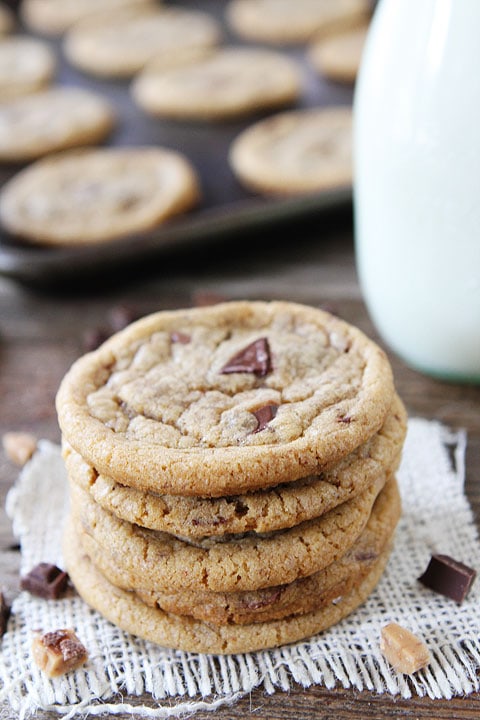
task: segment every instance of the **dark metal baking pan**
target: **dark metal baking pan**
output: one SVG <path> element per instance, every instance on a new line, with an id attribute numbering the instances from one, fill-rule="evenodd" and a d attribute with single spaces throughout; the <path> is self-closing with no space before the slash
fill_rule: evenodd
<path id="1" fill-rule="evenodd" d="M 20 241 L 3 232 L 0 236 L 0 273 L 27 284 L 52 285 L 66 279 L 92 273 L 109 275 L 114 268 L 131 264 L 132 268 L 143 260 L 149 261 L 167 252 L 185 251 L 187 247 L 197 247 L 211 241 L 226 245 L 234 255 L 234 247 L 227 241 L 232 234 L 270 228 L 288 220 L 305 218 L 315 213 L 351 206 L 351 188 L 343 188 L 308 196 L 279 199 L 261 197 L 245 190 L 235 178 L 228 164 L 227 155 L 231 142 L 247 126 L 270 113 L 259 114 L 228 122 L 191 122 L 164 120 L 149 117 L 138 108 L 131 99 L 128 81 L 109 81 L 88 76 L 75 69 L 63 58 L 60 39 L 47 39 L 57 51 L 59 66 L 56 83 L 91 88 L 109 99 L 116 110 L 118 123 L 105 145 L 121 146 L 160 145 L 181 151 L 189 158 L 198 173 L 202 190 L 202 199 L 197 208 L 166 223 L 154 231 L 124 238 L 105 244 L 76 248 L 35 246 Z M 352 88 L 328 81 L 318 75 L 306 61 L 304 47 L 281 49 L 297 58 L 305 73 L 302 97 L 295 107 L 307 107 L 352 104 Z M 230 32 L 224 20 L 226 3 L 213 0 L 198 2 L 183 0 L 174 3 L 179 6 L 202 9 L 218 18 L 224 26 L 225 43 L 239 45 L 246 44 Z M 17 171 L 19 167 L 3 167 L 0 172 L 0 182 L 4 182 Z"/>

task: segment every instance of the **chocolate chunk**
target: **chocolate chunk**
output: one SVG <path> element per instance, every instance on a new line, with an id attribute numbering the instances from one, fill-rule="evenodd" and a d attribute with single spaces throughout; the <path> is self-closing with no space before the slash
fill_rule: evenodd
<path id="1" fill-rule="evenodd" d="M 262 431 L 267 425 L 277 414 L 278 406 L 273 404 L 267 405 L 260 408 L 253 413 L 258 421 L 258 425 L 254 432 L 255 433 Z"/>
<path id="2" fill-rule="evenodd" d="M 230 359 L 230 360 L 221 370 L 221 374 L 238 373 L 251 373 L 263 378 L 272 370 L 269 344 L 267 338 L 260 338 L 249 345 Z"/>
<path id="3" fill-rule="evenodd" d="M 21 589 L 29 592 L 32 594 L 45 599 L 57 599 L 62 596 L 67 587 L 68 579 L 68 574 L 52 564 L 43 562 L 34 567 L 29 573 L 21 578 L 20 585 Z"/>
<path id="4" fill-rule="evenodd" d="M 436 592 L 452 599 L 459 603 L 463 602 L 476 575 L 476 571 L 446 555 L 438 554 L 432 555 L 428 566 L 422 576 L 418 578 L 419 582 Z"/>
<path id="5" fill-rule="evenodd" d="M 190 343 L 191 339 L 190 335 L 187 334 L 179 331 L 173 331 L 170 336 L 171 342 L 174 343 L 186 344 Z"/>
<path id="6" fill-rule="evenodd" d="M 7 603 L 3 594 L 0 591 L 0 638 L 4 635 L 7 629 L 8 620 L 10 616 L 11 612 L 11 608 Z"/>

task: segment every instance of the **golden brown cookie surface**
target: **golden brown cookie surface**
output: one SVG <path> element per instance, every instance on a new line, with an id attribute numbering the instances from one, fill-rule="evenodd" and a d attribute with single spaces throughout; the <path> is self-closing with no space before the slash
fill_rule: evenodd
<path id="1" fill-rule="evenodd" d="M 370 3 L 366 0 L 231 0 L 227 7 L 227 19 L 233 30 L 247 39 L 276 44 L 305 43 L 315 35 L 336 32 L 343 28 L 354 26 L 370 14 Z"/>
<path id="2" fill-rule="evenodd" d="M 64 556 L 72 582 L 83 599 L 106 618 L 128 632 L 163 646 L 194 652 L 219 654 L 240 653 L 275 647 L 300 640 L 326 629 L 351 613 L 368 598 L 381 577 L 389 558 L 389 550 L 379 556 L 362 582 L 337 603 L 331 603 L 317 611 L 279 620 L 240 626 L 220 626 L 172 614 L 146 605 L 135 594 L 120 589 L 109 583 L 91 562 L 78 543 L 74 534 L 67 532 L 64 544 Z"/>
<path id="3" fill-rule="evenodd" d="M 391 543 L 400 514 L 401 504 L 396 480 L 390 480 L 378 496 L 365 528 L 357 540 L 345 554 L 322 570 L 289 583 L 257 590 L 238 592 L 215 592 L 204 590 L 200 586 L 188 591 L 163 590 L 156 584 L 149 590 L 140 585 L 128 583 L 122 570 L 115 564 L 106 562 L 104 557 L 99 567 L 101 571 L 110 582 L 118 587 L 136 592 L 146 604 L 176 614 L 187 615 L 206 622 L 246 624 L 276 619 L 315 610 L 350 591 L 369 571 L 373 562 L 384 552 Z M 90 535 L 77 530 L 77 539 L 91 559 L 98 558 L 101 550 Z"/>
<path id="4" fill-rule="evenodd" d="M 120 518 L 147 528 L 168 532 L 178 536 L 197 537 L 254 531 L 261 533 L 285 528 L 319 516 L 363 491 L 380 475 L 393 473 L 398 463 L 406 429 L 406 412 L 398 396 L 383 426 L 377 434 L 331 468 L 321 474 L 269 489 L 221 498 L 207 498 L 160 495 L 125 486 L 97 473 L 68 445 L 63 452 L 70 480 L 88 492 L 94 501 Z"/>
<path id="5" fill-rule="evenodd" d="M 252 190 L 268 195 L 287 196 L 349 187 L 352 183 L 352 112 L 350 107 L 330 107 L 284 111 L 270 116 L 248 127 L 239 134 L 232 143 L 229 154 L 229 161 L 233 171 L 241 183 Z"/>
<path id="6" fill-rule="evenodd" d="M 104 242 L 137 232 L 145 231 L 158 226 L 166 219 L 193 206 L 198 201 L 199 189 L 196 174 L 189 161 L 177 152 L 156 147 L 133 147 L 129 148 L 104 148 L 66 151 L 50 155 L 37 161 L 15 175 L 2 189 L 0 196 L 0 220 L 6 230 L 31 242 L 58 245 L 77 245 Z"/>
<path id="7" fill-rule="evenodd" d="M 381 428 L 391 407 L 394 394 L 391 367 L 383 351 L 356 328 L 316 308 L 293 303 L 237 301 L 204 308 L 160 312 L 140 320 L 76 362 L 63 381 L 56 399 L 59 421 L 65 439 L 96 471 L 123 484 L 162 494 L 219 497 L 272 486 L 317 474 L 364 443 Z"/>
<path id="8" fill-rule="evenodd" d="M 185 62 L 178 66 L 165 69 L 163 61 L 160 67 L 154 63 L 146 67 L 133 82 L 132 89 L 133 97 L 139 106 L 152 115 L 192 120 L 217 120 L 240 117 L 260 111 L 292 104 L 301 94 L 301 70 L 296 61 L 284 54 L 268 49 L 248 47 L 227 47 L 204 55 L 191 62 Z"/>
<path id="9" fill-rule="evenodd" d="M 163 59 L 197 49 L 214 47 L 221 39 L 221 31 L 219 24 L 212 16 L 204 12 L 174 7 L 164 7 L 150 4 L 124 8 L 117 11 L 113 17 L 111 13 L 98 14 L 74 25 L 65 36 L 63 47 L 66 55 L 71 63 L 86 73 L 103 77 L 130 77 L 143 68 L 147 62 L 157 57 Z"/>
<path id="10" fill-rule="evenodd" d="M 72 147 L 93 144 L 102 141 L 114 126 L 114 111 L 110 104 L 101 95 L 85 89 L 70 87 L 54 87 L 11 100 L 0 105 L 0 162 L 26 162 L 46 154 Z"/>

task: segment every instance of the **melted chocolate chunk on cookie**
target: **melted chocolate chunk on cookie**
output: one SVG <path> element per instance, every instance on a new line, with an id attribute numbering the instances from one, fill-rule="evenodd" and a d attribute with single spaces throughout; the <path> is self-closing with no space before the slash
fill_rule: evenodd
<path id="1" fill-rule="evenodd" d="M 278 406 L 273 404 L 272 404 L 261 407 L 253 413 L 256 418 L 258 422 L 258 427 L 252 432 L 257 433 L 265 429 L 270 421 L 277 415 Z"/>
<path id="2" fill-rule="evenodd" d="M 270 350 L 269 344 L 267 338 L 259 338 L 231 358 L 221 370 L 221 374 L 238 373 L 251 373 L 263 378 L 272 370 Z"/>
<path id="3" fill-rule="evenodd" d="M 21 578 L 20 585 L 21 589 L 29 592 L 32 594 L 45 599 L 57 599 L 62 596 L 67 587 L 68 581 L 68 574 L 53 564 L 42 562 L 31 569 L 29 573 Z"/>
<path id="4" fill-rule="evenodd" d="M 432 555 L 428 566 L 422 576 L 418 578 L 421 583 L 430 589 L 436 592 L 454 600 L 459 603 L 463 602 L 476 576 L 476 571 L 446 555 L 438 554 Z"/>

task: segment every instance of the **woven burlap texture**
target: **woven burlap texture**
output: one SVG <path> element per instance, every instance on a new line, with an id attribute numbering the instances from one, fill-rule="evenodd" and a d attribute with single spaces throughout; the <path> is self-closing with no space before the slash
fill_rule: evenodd
<path id="1" fill-rule="evenodd" d="M 1 700 L 9 709 L 8 717 L 26 718 L 39 709 L 56 711 L 64 719 L 76 716 L 123 713 L 154 718 L 178 717 L 232 703 L 258 686 L 268 693 L 292 688 L 296 684 L 307 688 L 313 684 L 370 690 L 409 698 L 413 695 L 448 698 L 480 689 L 480 581 L 475 582 L 462 606 L 425 588 L 417 580 L 428 564 L 432 553 L 445 553 L 471 566 L 479 557 L 478 536 L 470 506 L 464 494 L 464 463 L 466 436 L 463 431 L 454 432 L 436 422 L 416 418 L 410 420 L 401 466 L 398 475 L 403 502 L 403 515 L 396 533 L 395 547 L 384 576 L 366 603 L 340 624 L 309 640 L 273 650 L 230 656 L 199 655 L 162 648 L 124 633 L 85 605 L 78 597 L 53 601 L 39 600 L 24 592 L 17 597 L 0 656 Z M 35 456 L 23 470 L 7 498 L 7 510 L 22 548 L 21 573 L 25 573 L 41 560 L 62 566 L 61 533 L 68 503 L 64 468 L 58 446 L 42 440 Z M 90 653 L 87 665 L 58 679 L 48 680 L 31 660 L 31 642 L 34 629 L 52 630 L 61 627 L 74 627 Z M 384 660 L 378 647 L 381 628 L 393 620 L 425 639 L 433 657 L 430 666 L 410 677 L 396 673 Z"/>

